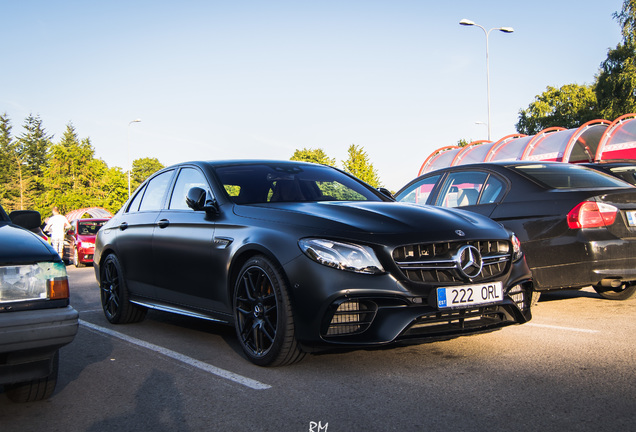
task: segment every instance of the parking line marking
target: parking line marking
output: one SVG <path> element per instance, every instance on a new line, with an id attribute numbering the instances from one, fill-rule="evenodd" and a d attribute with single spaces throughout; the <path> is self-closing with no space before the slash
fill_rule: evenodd
<path id="1" fill-rule="evenodd" d="M 79 322 L 81 325 L 93 330 L 99 332 L 112 336 L 133 344 L 156 352 L 163 355 L 184 363 L 212 374 L 229 380 L 247 387 L 257 390 L 269 389 L 271 386 L 229 371 L 216 367 L 163 347 L 132 337 L 114 331 L 85 321 L 80 319 Z"/>
<path id="2" fill-rule="evenodd" d="M 532 323 L 528 323 L 524 325 L 537 327 L 554 329 L 559 330 L 573 331 L 577 332 L 590 333 L 600 333 L 600 331 L 596 330 L 587 329 L 575 328 L 558 326 L 542 324 Z"/>

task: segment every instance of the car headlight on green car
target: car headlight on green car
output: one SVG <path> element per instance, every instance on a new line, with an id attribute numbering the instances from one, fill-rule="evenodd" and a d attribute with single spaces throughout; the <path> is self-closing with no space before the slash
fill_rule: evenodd
<path id="1" fill-rule="evenodd" d="M 69 297 L 69 288 L 66 269 L 63 263 L 53 262 L 40 262 L 32 264 L 22 265 L 0 266 L 0 303 L 15 302 L 33 300 L 40 300 L 63 299 Z"/>
<path id="2" fill-rule="evenodd" d="M 339 242 L 326 239 L 309 238 L 299 240 L 299 245 L 301 249 L 308 257 L 317 262 L 326 266 L 342 270 L 366 274 L 378 274 L 386 272 L 370 247 L 351 243 Z"/>

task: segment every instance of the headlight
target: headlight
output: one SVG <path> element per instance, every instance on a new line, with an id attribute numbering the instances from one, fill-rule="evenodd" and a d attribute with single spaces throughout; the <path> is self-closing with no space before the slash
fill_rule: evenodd
<path id="1" fill-rule="evenodd" d="M 513 247 L 513 262 L 515 262 L 522 258 L 523 254 L 522 250 L 521 249 L 521 244 L 519 240 L 514 233 L 511 236 L 511 240 Z"/>
<path id="2" fill-rule="evenodd" d="M 310 258 L 319 263 L 333 268 L 360 273 L 371 274 L 377 274 L 385 272 L 372 249 L 366 246 L 340 242 L 323 239 L 300 239 L 299 244 L 302 251 Z"/>
<path id="3" fill-rule="evenodd" d="M 24 301 L 28 300 L 51 299 L 63 299 L 69 297 L 69 288 L 66 270 L 64 263 L 44 262 L 34 264 L 11 266 L 0 266 L 0 303 Z"/>
<path id="4" fill-rule="evenodd" d="M 95 244 L 93 242 L 81 241 L 80 240 L 79 245 L 80 247 L 88 249 L 90 248 L 94 248 Z"/>

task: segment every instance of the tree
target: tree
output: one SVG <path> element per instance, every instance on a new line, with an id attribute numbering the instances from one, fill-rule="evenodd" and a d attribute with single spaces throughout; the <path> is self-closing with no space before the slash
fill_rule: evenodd
<path id="1" fill-rule="evenodd" d="M 16 161 L 16 144 L 11 134 L 12 127 L 8 115 L 5 113 L 0 116 L 0 202 L 5 209 L 10 211 L 17 208 L 19 191 L 16 172 L 18 167 Z"/>
<path id="2" fill-rule="evenodd" d="M 312 149 L 304 148 L 301 150 L 296 149 L 290 160 L 297 161 L 304 161 L 327 165 L 332 166 L 336 166 L 336 160 L 327 156 L 323 149 Z"/>
<path id="3" fill-rule="evenodd" d="M 157 171 L 165 167 L 157 158 L 141 158 L 133 161 L 132 165 L 131 178 L 131 191 L 135 190 L 142 182 L 152 174 Z"/>
<path id="4" fill-rule="evenodd" d="M 558 126 L 566 128 L 574 128 L 599 117 L 599 112 L 593 86 L 589 85 L 567 84 L 559 88 L 547 87 L 546 91 L 536 97 L 526 110 L 519 110 L 519 120 L 516 126 L 517 132 L 533 136 L 545 128 Z"/>
<path id="5" fill-rule="evenodd" d="M 614 18 L 618 20 L 622 29 L 623 41 L 614 49 L 610 49 L 606 60 L 602 63 L 597 77 L 596 94 L 599 104 L 599 108 L 603 117 L 612 120 L 624 114 L 636 112 L 636 0 L 624 0 L 622 12 L 614 14 Z"/>
<path id="6" fill-rule="evenodd" d="M 97 205 L 96 198 L 97 191 L 93 187 L 96 182 L 96 175 L 92 169 L 92 162 L 94 158 L 94 150 L 88 138 L 80 141 L 73 125 L 69 123 L 59 143 L 50 145 L 49 160 L 42 178 L 46 191 L 38 202 L 38 209 L 44 214 L 54 205 L 58 207 L 62 214 L 75 209 Z"/>
<path id="7" fill-rule="evenodd" d="M 95 188 L 98 192 L 98 201 L 100 206 L 108 210 L 112 213 L 118 211 L 128 198 L 128 190 L 127 175 L 118 167 L 109 168 L 103 160 L 98 159 L 94 159 L 91 164 L 91 168 L 97 173 L 99 173 L 98 179 L 98 183 L 95 184 Z"/>
<path id="8" fill-rule="evenodd" d="M 369 161 L 368 155 L 362 148 L 352 144 L 348 150 L 348 159 L 342 163 L 345 171 L 353 175 L 366 182 L 370 185 L 377 188 L 382 186 L 377 171 Z"/>
<path id="9" fill-rule="evenodd" d="M 25 121 L 23 126 L 25 130 L 18 139 L 18 152 L 23 160 L 28 172 L 35 176 L 40 176 L 43 172 L 48 160 L 48 152 L 54 135 L 48 135 L 43 127 L 41 119 L 37 116 L 31 114 Z"/>
<path id="10" fill-rule="evenodd" d="M 624 43 L 633 45 L 636 41 L 636 0 L 624 0 L 623 6 L 621 12 L 614 13 L 614 18 L 618 20 L 621 27 Z"/>
<path id="11" fill-rule="evenodd" d="M 41 183 L 41 177 L 48 160 L 48 150 L 51 144 L 52 135 L 47 135 L 40 118 L 31 114 L 25 121 L 24 127 L 25 131 L 18 138 L 13 149 L 13 154 L 12 158 L 14 165 L 16 177 L 16 185 L 18 193 L 16 204 L 16 209 L 24 209 L 33 207 L 35 199 L 41 196 L 45 191 Z"/>

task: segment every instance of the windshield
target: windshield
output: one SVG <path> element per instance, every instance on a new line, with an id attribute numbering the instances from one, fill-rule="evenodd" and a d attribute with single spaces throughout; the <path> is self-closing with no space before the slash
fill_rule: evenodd
<path id="1" fill-rule="evenodd" d="M 382 201 L 378 193 L 369 187 L 334 168 L 318 164 L 268 163 L 256 163 L 217 167 L 216 173 L 221 182 L 232 201 L 238 204 L 245 204 L 277 202 L 349 201 Z"/>
<path id="2" fill-rule="evenodd" d="M 545 185 L 549 188 L 556 189 L 578 189 L 616 187 L 632 187 L 628 183 L 609 175 L 583 167 L 567 163 L 557 163 L 553 164 L 522 164 L 509 167 Z"/>

